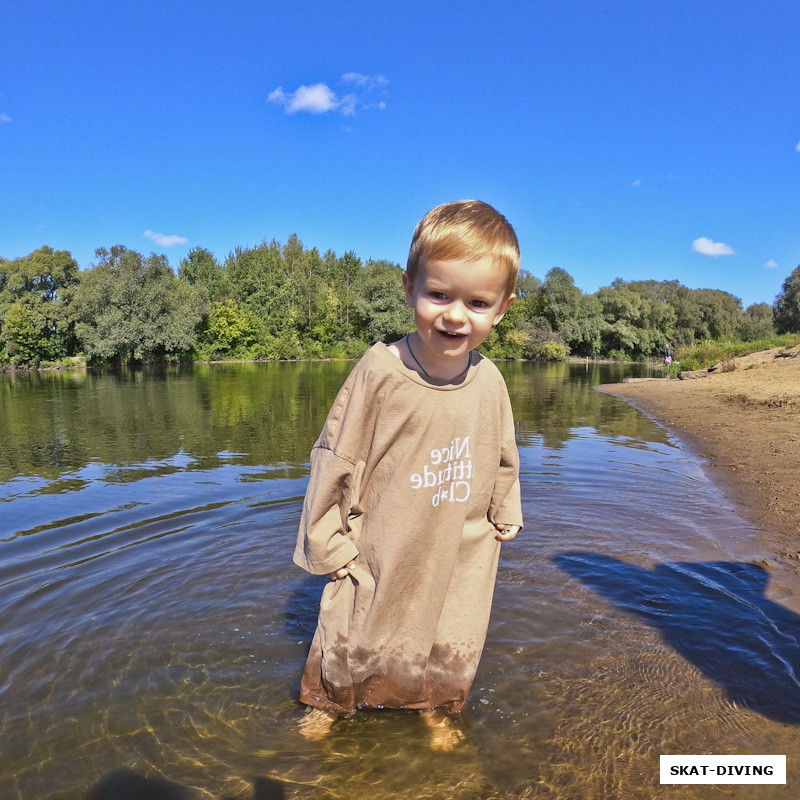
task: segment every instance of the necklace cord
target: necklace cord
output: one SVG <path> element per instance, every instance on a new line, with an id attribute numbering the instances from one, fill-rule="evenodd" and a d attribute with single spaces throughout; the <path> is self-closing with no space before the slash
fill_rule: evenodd
<path id="1" fill-rule="evenodd" d="M 427 372 L 418 360 L 413 351 L 410 344 L 409 334 L 405 336 L 406 345 L 410 354 L 418 368 L 419 368 L 425 377 L 429 381 L 433 380 Z M 467 367 L 456 377 L 460 377 L 470 368 L 472 361 L 472 354 L 470 351 L 468 358 Z"/>
<path id="2" fill-rule="evenodd" d="M 416 357 L 411 347 L 409 338 L 410 334 L 405 337 L 407 348 L 413 359 L 416 364 L 422 372 L 426 378 L 430 381 L 431 379 L 427 372 L 422 366 Z"/>

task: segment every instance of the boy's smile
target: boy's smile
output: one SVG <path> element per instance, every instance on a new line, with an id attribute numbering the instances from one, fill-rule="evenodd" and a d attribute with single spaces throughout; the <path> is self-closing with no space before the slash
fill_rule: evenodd
<path id="1" fill-rule="evenodd" d="M 508 293 L 506 272 L 497 266 L 494 260 L 488 256 L 474 261 L 421 259 L 414 281 L 404 272 L 403 279 L 407 302 L 415 312 L 416 335 L 411 335 L 414 355 L 422 367 L 430 376 L 446 380 L 456 377 L 468 367 L 470 351 L 482 343 L 493 326 L 498 324 L 515 298 Z"/>

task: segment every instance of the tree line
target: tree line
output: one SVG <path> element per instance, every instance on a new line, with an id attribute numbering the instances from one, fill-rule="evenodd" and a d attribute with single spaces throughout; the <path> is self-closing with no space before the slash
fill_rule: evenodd
<path id="1" fill-rule="evenodd" d="M 0 258 L 0 367 L 46 365 L 80 357 L 91 364 L 129 363 L 165 360 L 261 360 L 356 357 L 375 341 L 393 341 L 413 330 L 413 315 L 404 300 L 400 266 L 387 261 L 361 260 L 353 251 L 341 255 L 306 248 L 295 234 L 284 245 L 274 240 L 252 247 L 238 247 L 222 262 L 201 246 L 190 251 L 175 273 L 164 254 L 145 255 L 121 246 L 97 249 L 95 263 L 81 271 L 70 253 L 44 246 L 26 256 L 10 260 Z M 744 309 L 740 299 L 722 290 L 688 288 L 677 281 L 615 281 L 591 294 L 584 293 L 565 270 L 555 267 L 541 279 L 523 271 L 518 282 L 516 302 L 481 348 L 491 358 L 539 358 L 555 360 L 573 356 L 639 360 L 662 354 L 667 346 L 675 348 L 713 339 L 760 340 L 777 333 L 800 332 L 800 265 L 788 276 L 773 304 L 759 303 Z"/>

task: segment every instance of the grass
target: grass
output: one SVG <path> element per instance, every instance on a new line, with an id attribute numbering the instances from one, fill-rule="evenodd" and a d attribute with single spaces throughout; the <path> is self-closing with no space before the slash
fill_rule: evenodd
<path id="1" fill-rule="evenodd" d="M 708 340 L 691 346 L 678 348 L 676 355 L 676 368 L 682 371 L 702 369 L 721 363 L 726 362 L 738 357 L 765 350 L 782 347 L 790 348 L 800 344 L 800 334 L 790 334 L 776 335 L 762 340 L 746 342 L 739 340 L 724 340 L 720 341 Z"/>

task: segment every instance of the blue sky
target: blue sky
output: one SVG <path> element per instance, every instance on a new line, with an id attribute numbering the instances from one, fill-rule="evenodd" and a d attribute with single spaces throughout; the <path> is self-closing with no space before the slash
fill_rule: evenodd
<path id="1" fill-rule="evenodd" d="M 194 246 L 208 247 L 221 261 L 233 248 L 298 234 L 306 246 L 404 263 L 413 226 L 426 210 L 441 202 L 473 196 L 493 204 L 513 222 L 521 242 L 524 268 L 541 279 L 552 266 L 564 268 L 587 293 L 616 279 L 677 279 L 689 287 L 723 289 L 749 303 L 772 302 L 787 275 L 800 263 L 800 4 L 795 0 L 590 0 L 314 2 L 245 2 L 36 2 L 0 4 L 0 256 L 18 258 L 45 244 L 70 251 L 83 268 L 94 262 L 94 249 L 114 245 L 165 253 L 173 266 Z"/>

